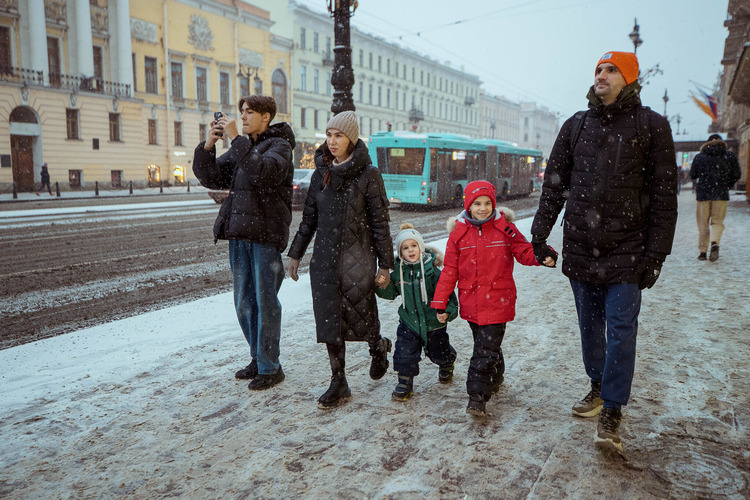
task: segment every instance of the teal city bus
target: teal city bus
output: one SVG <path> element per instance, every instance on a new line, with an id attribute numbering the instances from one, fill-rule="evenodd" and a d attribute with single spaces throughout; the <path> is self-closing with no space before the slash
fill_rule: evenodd
<path id="1" fill-rule="evenodd" d="M 389 199 L 394 202 L 412 205 L 460 205 L 463 199 L 463 190 L 468 182 L 481 179 L 490 181 L 496 186 L 498 198 L 529 195 L 535 188 L 534 181 L 542 164 L 541 151 L 518 148 L 509 142 L 494 140 L 476 140 L 464 135 L 454 134 L 429 134 L 397 131 L 393 132 L 379 132 L 370 136 L 369 145 L 370 153 L 381 172 Z"/>

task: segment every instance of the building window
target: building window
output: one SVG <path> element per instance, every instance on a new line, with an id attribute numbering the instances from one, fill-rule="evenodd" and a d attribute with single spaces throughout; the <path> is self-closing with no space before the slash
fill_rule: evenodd
<path id="1" fill-rule="evenodd" d="M 9 73 L 12 66 L 11 49 L 10 39 L 11 40 L 10 28 L 5 26 L 0 26 L 0 74 L 5 74 Z"/>
<path id="2" fill-rule="evenodd" d="M 153 119 L 148 119 L 148 140 L 150 145 L 154 145 L 158 144 L 157 135 L 157 120 Z"/>
<path id="3" fill-rule="evenodd" d="M 259 79 L 254 79 L 254 91 L 255 95 L 263 95 L 263 84 L 262 80 L 258 78 Z"/>
<path id="4" fill-rule="evenodd" d="M 313 35 L 313 51 L 316 53 L 320 52 L 319 51 L 319 34 L 316 32 L 314 32 Z"/>
<path id="5" fill-rule="evenodd" d="M 378 86 L 377 97 L 377 102 L 379 107 L 382 107 L 382 87 L 380 86 Z"/>
<path id="6" fill-rule="evenodd" d="M 303 26 L 300 29 L 300 48 L 304 50 L 305 48 L 306 50 L 306 30 Z"/>
<path id="7" fill-rule="evenodd" d="M 230 73 L 221 71 L 219 75 L 220 104 L 229 106 L 231 97 L 230 92 Z"/>
<path id="8" fill-rule="evenodd" d="M 314 111 L 314 129 L 317 130 L 319 129 L 319 112 L 316 108 Z"/>
<path id="9" fill-rule="evenodd" d="M 66 109 L 67 136 L 68 139 L 79 139 L 79 111 L 76 109 Z"/>
<path id="10" fill-rule="evenodd" d="M 240 87 L 240 92 L 242 97 L 250 95 L 250 88 L 249 77 L 247 76 L 241 76 L 239 77 Z"/>
<path id="11" fill-rule="evenodd" d="M 416 74 L 415 67 L 412 67 L 412 81 L 414 84 L 416 80 L 415 77 Z"/>
<path id="12" fill-rule="evenodd" d="M 136 62 L 137 62 L 136 54 L 132 52 L 132 57 L 133 79 L 133 92 L 136 92 L 137 76 L 137 66 Z"/>
<path id="13" fill-rule="evenodd" d="M 373 104 L 373 86 L 372 84 L 368 84 L 368 102 L 369 104 Z"/>
<path id="14" fill-rule="evenodd" d="M 306 109 L 304 108 L 300 108 L 300 127 L 302 128 L 306 128 Z"/>
<path id="15" fill-rule="evenodd" d="M 113 188 L 117 188 L 122 187 L 123 174 L 123 170 L 111 170 L 111 185 Z"/>
<path id="16" fill-rule="evenodd" d="M 183 98 L 183 67 L 181 63 L 177 62 L 171 62 L 171 86 L 172 94 L 173 98 Z"/>
<path id="17" fill-rule="evenodd" d="M 386 94 L 386 106 L 389 110 L 391 107 L 391 89 L 387 89 Z"/>
<path id="18" fill-rule="evenodd" d="M 371 52 L 369 52 L 369 69 L 372 70 L 373 68 L 373 53 Z"/>
<path id="19" fill-rule="evenodd" d="M 207 83 L 207 69 L 202 67 L 196 67 L 196 99 L 200 102 L 208 102 Z"/>
<path id="20" fill-rule="evenodd" d="M 182 122 L 176 121 L 174 123 L 174 145 L 177 146 L 182 146 Z"/>
<path id="21" fill-rule="evenodd" d="M 363 49 L 359 49 L 359 66 L 362 67 L 364 66 L 364 60 Z"/>
<path id="22" fill-rule="evenodd" d="M 314 69 L 313 80 L 314 86 L 313 91 L 316 95 L 320 93 L 320 90 L 319 77 L 320 73 L 318 68 Z"/>
<path id="23" fill-rule="evenodd" d="M 304 65 L 300 66 L 300 90 L 302 91 L 306 91 L 306 67 L 307 66 Z"/>
<path id="24" fill-rule="evenodd" d="M 421 70 L 420 73 L 420 84 L 423 85 L 424 85 L 424 70 Z"/>
<path id="25" fill-rule="evenodd" d="M 389 59 L 388 58 L 386 62 L 387 70 L 387 74 L 390 75 L 391 73 L 391 60 Z"/>
<path id="26" fill-rule="evenodd" d="M 328 72 L 326 74 L 326 95 L 331 97 L 332 93 L 331 74 L 332 73 Z"/>
<path id="27" fill-rule="evenodd" d="M 397 61 L 395 61 L 395 76 L 398 77 L 399 67 L 399 62 Z"/>
<path id="28" fill-rule="evenodd" d="M 378 58 L 378 72 L 381 72 L 382 74 L 382 56 L 379 55 Z"/>
<path id="29" fill-rule="evenodd" d="M 104 81 L 103 66 L 103 51 L 102 47 L 98 46 L 93 46 L 94 77 L 100 82 Z"/>
<path id="30" fill-rule="evenodd" d="M 158 94 L 157 62 L 156 58 L 149 57 L 145 57 L 144 64 L 145 90 L 147 93 Z"/>
<path id="31" fill-rule="evenodd" d="M 331 43 L 332 41 L 330 36 L 327 36 L 326 39 L 326 52 L 325 54 L 330 57 L 331 57 Z"/>
<path id="32" fill-rule="evenodd" d="M 360 103 L 364 103 L 364 96 L 363 92 L 364 92 L 363 82 L 360 81 L 359 86 L 359 101 Z"/>
<path id="33" fill-rule="evenodd" d="M 288 113 L 287 96 L 287 81 L 285 76 L 281 70 L 277 69 L 272 73 L 272 95 L 276 103 L 278 113 Z"/>
<path id="34" fill-rule="evenodd" d="M 47 37 L 48 68 L 50 85 L 58 88 L 61 84 L 61 63 L 60 58 L 59 39 L 52 37 Z"/>
<path id="35" fill-rule="evenodd" d="M 120 133 L 121 129 L 120 113 L 109 113 L 109 121 L 110 137 L 110 141 L 115 142 L 121 142 L 121 137 Z"/>

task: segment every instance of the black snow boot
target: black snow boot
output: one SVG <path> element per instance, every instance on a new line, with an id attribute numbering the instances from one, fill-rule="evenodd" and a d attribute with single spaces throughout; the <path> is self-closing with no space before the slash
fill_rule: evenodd
<path id="1" fill-rule="evenodd" d="M 398 377 L 398 384 L 392 393 L 392 399 L 398 401 L 406 401 L 412 396 L 413 392 L 413 377 L 404 376 L 399 374 Z"/>
<path id="2" fill-rule="evenodd" d="M 326 343 L 332 372 L 331 382 L 328 389 L 318 400 L 318 406 L 323 409 L 329 409 L 337 406 L 350 397 L 351 393 L 345 375 L 345 345 L 338 346 Z"/>
<path id="3" fill-rule="evenodd" d="M 372 358 L 370 369 L 370 376 L 372 380 L 377 380 L 383 377 L 387 371 L 389 366 L 389 362 L 386 354 L 391 351 L 392 345 L 391 341 L 388 338 L 382 337 L 373 345 L 371 345 L 369 351 Z"/>

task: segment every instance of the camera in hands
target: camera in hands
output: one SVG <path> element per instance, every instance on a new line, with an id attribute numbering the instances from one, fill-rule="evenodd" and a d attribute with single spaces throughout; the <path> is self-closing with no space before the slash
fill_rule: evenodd
<path id="1" fill-rule="evenodd" d="M 223 113 L 220 111 L 218 111 L 214 113 L 214 120 L 218 122 L 219 119 L 223 117 Z M 223 132 L 220 132 L 218 135 L 221 137 L 223 137 Z M 223 128 L 222 129 L 223 131 Z"/>

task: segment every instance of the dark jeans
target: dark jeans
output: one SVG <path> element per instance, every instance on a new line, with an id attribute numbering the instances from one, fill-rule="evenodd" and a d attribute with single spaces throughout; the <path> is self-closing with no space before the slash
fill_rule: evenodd
<path id="1" fill-rule="evenodd" d="M 421 359 L 421 353 L 424 343 L 420 334 L 407 327 L 403 322 L 399 321 L 397 336 L 393 358 L 394 370 L 404 376 L 413 377 L 419 374 L 419 363 Z M 451 346 L 446 326 L 427 333 L 427 344 L 425 348 L 425 354 L 432 362 L 439 366 L 449 366 L 453 364 L 456 358 L 456 350 Z"/>
<path id="2" fill-rule="evenodd" d="M 234 302 L 239 323 L 250 348 L 252 358 L 257 360 L 259 374 L 273 374 L 280 368 L 279 358 L 280 350 L 281 306 L 277 296 L 284 276 L 284 271 L 280 253 L 276 247 L 238 240 L 229 240 L 229 255 L 233 278 Z"/>
<path id="3" fill-rule="evenodd" d="M 641 292 L 635 283 L 594 284 L 571 280 L 578 317 L 582 346 L 582 355 L 587 375 L 592 381 L 601 382 L 601 397 L 605 402 L 604 407 L 617 408 L 627 404 L 630 394 L 634 371 L 636 351 L 636 340 L 641 302 Z"/>
<path id="4" fill-rule="evenodd" d="M 466 383 L 468 394 L 482 394 L 488 401 L 490 397 L 493 381 L 498 377 L 504 375 L 505 365 L 501 346 L 506 328 L 506 323 L 501 323 L 485 325 L 479 325 L 469 321 L 474 339 L 474 346 Z"/>

